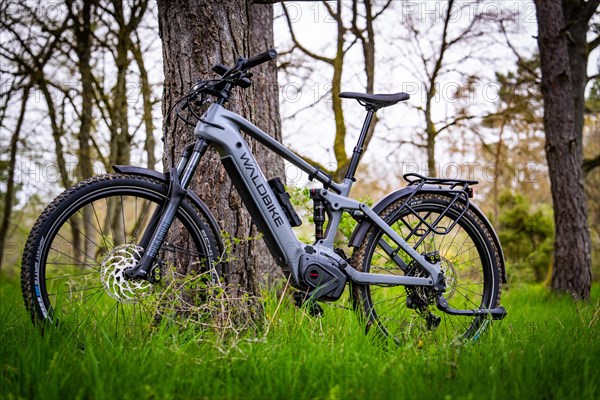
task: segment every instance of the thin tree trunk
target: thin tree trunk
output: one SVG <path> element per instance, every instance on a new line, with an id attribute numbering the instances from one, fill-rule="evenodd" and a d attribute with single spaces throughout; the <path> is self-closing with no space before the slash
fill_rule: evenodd
<path id="1" fill-rule="evenodd" d="M 81 14 L 82 22 L 79 21 L 79 16 L 74 16 L 73 20 L 76 25 L 76 30 L 75 34 L 77 39 L 76 50 L 78 57 L 78 67 L 81 78 L 82 87 L 81 98 L 82 103 L 80 127 L 78 137 L 79 144 L 78 159 L 78 170 L 80 179 L 85 179 L 92 176 L 91 151 L 90 140 L 93 116 L 92 117 L 93 99 L 93 81 L 91 63 L 92 30 L 91 25 L 92 4 L 89 2 L 84 2 Z"/>
<path id="2" fill-rule="evenodd" d="M 6 189 L 4 200 L 2 220 L 0 226 L 0 271 L 4 258 L 4 253 L 7 235 L 11 220 L 13 202 L 15 194 L 15 170 L 19 139 L 21 130 L 25 115 L 27 103 L 29 97 L 31 86 L 26 86 L 23 90 L 20 112 L 15 129 L 11 137 L 9 153 L 9 160 L 7 168 Z"/>
<path id="3" fill-rule="evenodd" d="M 344 58 L 344 36 L 346 31 L 341 18 L 342 9 L 341 8 L 341 0 L 337 0 L 337 32 L 336 55 L 333 61 L 333 66 L 332 87 L 331 91 L 332 95 L 332 110 L 334 114 L 336 129 L 334 141 L 334 152 L 336 159 L 336 169 L 334 173 L 335 180 L 340 181 L 343 179 L 349 160 L 346 151 L 346 128 L 342 105 L 342 100 L 338 95 L 342 90 L 342 77 Z"/>
<path id="4" fill-rule="evenodd" d="M 146 132 L 146 137 L 144 143 L 144 149 L 147 155 L 147 165 L 149 169 L 154 169 L 156 165 L 155 147 L 154 126 L 152 112 L 152 108 L 151 89 L 147 72 L 142 54 L 140 41 L 136 34 L 137 43 L 130 43 L 130 47 L 140 73 L 141 90 L 143 101 L 143 120 Z"/>
<path id="5" fill-rule="evenodd" d="M 546 155 L 548 163 L 553 199 L 556 234 L 552 281 L 552 286 L 554 290 L 570 293 L 577 298 L 589 298 L 591 281 L 591 244 L 587 221 L 587 212 L 583 185 L 581 136 L 577 131 L 577 113 L 573 99 L 573 92 L 579 88 L 573 88 L 567 38 L 563 31 L 565 26 L 561 0 L 535 0 L 539 28 L 538 41 L 541 58 L 542 80 L 542 92 L 544 100 L 544 123 L 546 138 Z"/>
<path id="6" fill-rule="evenodd" d="M 184 1 L 158 1 L 159 28 L 163 44 L 163 54 L 165 77 L 163 99 L 163 112 L 165 116 L 176 100 L 186 93 L 199 78 L 214 76 L 210 69 L 217 63 L 232 65 L 238 56 L 250 56 L 273 46 L 272 27 L 272 5 L 253 5 L 241 0 L 218 2 L 204 0 Z M 211 150 L 205 155 L 191 184 L 191 188 L 202 198 L 215 214 L 221 227 L 233 237 L 243 240 L 239 243 L 235 243 L 230 251 L 231 264 L 228 285 L 233 296 L 245 294 L 257 295 L 259 289 L 258 270 L 265 265 L 274 263 L 262 244 L 255 240 L 246 240 L 256 236 L 257 232 L 222 166 L 216 152 Z M 280 140 L 276 72 L 272 64 L 256 69 L 252 90 L 237 90 L 227 106 L 230 110 L 241 114 Z M 165 119 L 164 123 L 169 133 L 166 138 L 164 166 L 167 171 L 177 160 L 184 145 L 193 140 L 193 128 L 179 126 L 178 131 L 173 131 L 172 121 Z M 263 150 L 252 144 L 257 159 L 266 174 L 283 175 L 283 165 L 266 157 Z M 177 265 L 178 269 L 187 269 L 187 266 Z"/>
<path id="7" fill-rule="evenodd" d="M 79 20 L 79 15 L 73 15 L 72 20 L 74 24 L 75 34 L 77 42 L 75 49 L 78 56 L 78 67 L 81 77 L 82 90 L 81 93 L 81 118 L 78 136 L 79 149 L 78 150 L 78 175 L 81 180 L 91 177 L 93 173 L 91 147 L 90 143 L 93 118 L 92 112 L 94 99 L 93 90 L 93 79 L 91 63 L 91 52 L 93 35 L 92 30 L 92 10 L 93 2 L 88 1 L 83 4 L 81 15 L 82 21 Z M 77 254 L 79 260 L 83 260 L 86 254 L 91 254 L 93 251 L 94 242 L 93 238 L 94 234 L 94 229 L 91 223 L 93 217 L 91 207 L 85 207 L 83 217 L 83 227 L 84 231 L 77 234 L 79 237 L 73 240 L 76 243 L 86 242 L 83 248 L 83 254 Z"/>

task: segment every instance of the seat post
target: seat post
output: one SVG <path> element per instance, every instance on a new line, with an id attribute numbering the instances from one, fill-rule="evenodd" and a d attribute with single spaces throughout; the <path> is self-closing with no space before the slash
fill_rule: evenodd
<path id="1" fill-rule="evenodd" d="M 357 144 L 354 148 L 352 156 L 350 160 L 349 166 L 347 171 L 344 178 L 352 181 L 356 180 L 354 176 L 361 156 L 363 152 L 363 148 L 367 135 L 369 127 L 376 109 L 370 107 L 366 107 L 367 111 L 367 115 L 364 121 L 363 125 Z"/>

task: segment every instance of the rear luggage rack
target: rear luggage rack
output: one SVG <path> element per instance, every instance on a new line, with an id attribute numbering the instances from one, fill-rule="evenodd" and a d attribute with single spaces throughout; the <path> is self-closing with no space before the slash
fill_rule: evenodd
<path id="1" fill-rule="evenodd" d="M 451 232 L 452 230 L 468 210 L 470 203 L 469 198 L 473 198 L 473 189 L 468 185 L 473 185 L 478 183 L 478 181 L 457 179 L 435 178 L 426 177 L 415 173 L 408 173 L 402 177 L 408 182 L 408 186 L 416 187 L 414 191 L 407 197 L 402 206 L 397 212 L 407 209 L 419 220 L 418 224 L 412 229 L 410 233 L 405 239 L 407 242 L 413 235 L 420 236 L 413 248 L 417 248 L 426 237 L 432 232 L 439 235 L 445 235 Z M 427 221 L 431 213 L 422 216 L 411 207 L 411 200 L 418 192 L 440 189 L 445 186 L 443 193 L 448 196 L 453 197 L 444 211 L 432 222 Z M 461 199 L 464 206 L 462 211 L 449 227 L 437 226 L 445 216 L 450 208 Z M 407 226 L 409 226 L 408 222 L 402 221 Z"/>

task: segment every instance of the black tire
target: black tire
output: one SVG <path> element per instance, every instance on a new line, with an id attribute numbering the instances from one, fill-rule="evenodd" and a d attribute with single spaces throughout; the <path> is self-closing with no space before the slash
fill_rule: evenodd
<path id="1" fill-rule="evenodd" d="M 216 232 L 212 232 L 205 216 L 187 198 L 183 201 L 157 258 L 165 262 L 161 266 L 163 280 L 155 285 L 145 281 L 123 280 L 122 273 L 143 250 L 137 245 L 156 208 L 165 202 L 169 187 L 163 182 L 146 177 L 115 174 L 90 178 L 65 191 L 46 207 L 32 229 L 24 250 L 21 274 L 21 283 L 25 304 L 35 323 L 43 322 L 74 329 L 106 327 L 119 333 L 139 330 L 141 325 L 155 323 L 165 299 L 165 288 L 171 289 L 177 278 L 190 273 L 205 273 L 215 280 L 219 254 Z"/>
<path id="2" fill-rule="evenodd" d="M 381 212 L 380 216 L 413 247 L 421 254 L 438 251 L 442 260 L 441 264 L 446 276 L 447 289 L 444 295 L 452 308 L 461 309 L 494 308 L 498 305 L 501 291 L 500 270 L 501 259 L 491 233 L 475 213 L 468 209 L 459 221 L 447 234 L 428 232 L 425 224 L 418 225 L 419 221 L 409 208 L 431 224 L 450 204 L 448 197 L 428 193 L 415 195 L 410 201 L 409 207 L 403 207 L 404 199 L 397 200 Z M 379 333 L 400 343 L 412 343 L 420 346 L 426 342 L 444 345 L 461 341 L 477 339 L 487 326 L 489 319 L 485 317 L 472 317 L 448 315 L 437 309 L 432 290 L 422 287 L 361 285 L 353 284 L 352 296 L 355 307 L 360 313 L 367 329 L 376 328 Z M 392 245 L 392 241 L 377 228 L 372 225 L 361 244 L 354 252 L 351 263 L 358 270 L 363 272 L 418 276 L 428 276 L 424 270 L 402 251 L 397 254 L 409 265 L 408 271 L 402 271 L 380 245 L 380 239 Z M 455 202 L 437 226 L 449 228 L 465 209 L 463 204 Z M 412 236 L 408 236 L 413 229 L 409 226 L 416 228 Z"/>

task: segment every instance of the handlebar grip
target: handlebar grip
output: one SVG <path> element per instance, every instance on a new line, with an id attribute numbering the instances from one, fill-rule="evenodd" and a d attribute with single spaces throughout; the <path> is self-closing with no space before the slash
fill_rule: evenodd
<path id="1" fill-rule="evenodd" d="M 274 49 L 270 49 L 265 52 L 255 56 L 248 59 L 244 65 L 243 69 L 248 69 L 274 59 L 277 57 L 277 51 Z"/>

